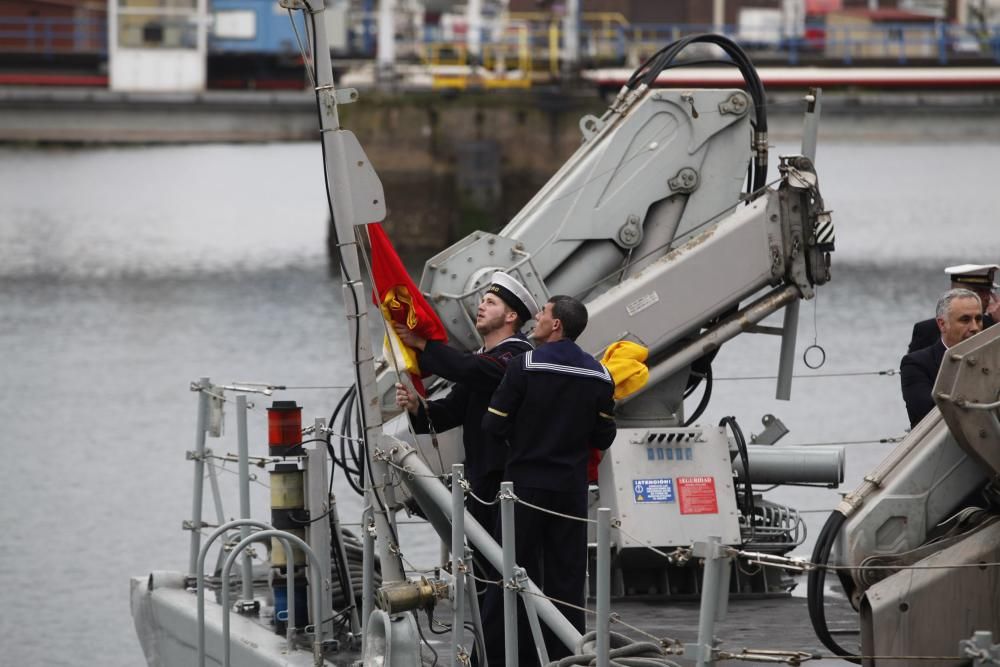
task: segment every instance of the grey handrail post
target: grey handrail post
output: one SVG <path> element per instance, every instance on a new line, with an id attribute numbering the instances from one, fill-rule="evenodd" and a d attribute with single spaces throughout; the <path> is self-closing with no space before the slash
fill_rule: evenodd
<path id="1" fill-rule="evenodd" d="M 597 667 L 608 667 L 610 663 L 609 653 L 610 609 L 610 509 L 601 507 L 597 510 L 596 599 L 596 655 Z"/>
<path id="2" fill-rule="evenodd" d="M 249 471 L 248 454 L 247 397 L 239 394 L 236 398 L 236 410 L 238 449 L 240 519 L 250 519 Z M 242 569 L 242 599 L 246 601 L 253 601 L 253 583 L 252 562 L 250 554 L 246 553 L 243 558 Z M 245 524 L 240 527 L 241 539 L 246 539 L 250 534 L 250 526 Z"/>
<path id="3" fill-rule="evenodd" d="M 470 612 L 474 626 L 474 633 L 479 637 L 485 637 L 478 601 L 476 589 L 475 570 L 472 547 L 466 546 L 464 551 L 467 574 L 466 579 L 467 593 L 469 601 Z M 488 667 L 488 660 L 483 649 L 480 661 L 481 667 Z M 483 645 L 485 648 L 485 641 Z"/>
<path id="4" fill-rule="evenodd" d="M 196 439 L 194 462 L 194 481 L 192 514 L 190 530 L 191 534 L 189 560 L 189 574 L 197 574 L 196 566 L 200 547 L 200 531 L 202 524 L 202 508 L 204 477 L 204 458 L 209 406 L 209 397 L 206 392 L 211 386 L 209 377 L 202 377 L 199 382 L 199 394 Z"/>
<path id="5" fill-rule="evenodd" d="M 548 665 L 550 661 L 539 621 L 534 597 L 528 591 L 526 584 L 528 578 L 524 569 L 520 567 L 515 567 L 515 577 L 520 591 L 520 598 L 523 605 L 538 657 L 540 665 Z"/>
<path id="6" fill-rule="evenodd" d="M 198 641 L 198 667 L 205 667 L 205 629 L 204 625 L 205 619 L 204 596 L 204 562 L 210 547 L 219 536 L 238 526 L 246 525 L 266 530 L 272 528 L 269 524 L 249 519 L 240 519 L 226 523 L 215 530 L 206 540 L 196 557 L 195 570 L 197 599 Z M 223 611 L 228 614 L 228 609 Z"/>
<path id="7" fill-rule="evenodd" d="M 462 483 L 464 479 L 464 465 L 455 463 L 452 467 L 452 529 L 451 544 L 452 560 L 453 594 L 452 647 L 453 664 L 458 665 L 464 664 L 459 660 L 459 650 L 464 634 L 464 600 L 463 596 L 465 579 L 463 555 L 465 550 L 464 521 L 464 496 Z"/>
<path id="8" fill-rule="evenodd" d="M 714 634 L 715 622 L 719 616 L 720 594 L 728 594 L 728 591 L 722 591 L 721 584 L 724 579 L 722 569 L 728 566 L 728 559 L 724 555 L 720 537 L 710 535 L 705 542 L 694 543 L 694 554 L 704 559 L 704 566 L 699 619 L 698 641 L 695 647 L 696 659 L 696 667 L 715 664 L 714 651 L 715 641 Z"/>
<path id="9" fill-rule="evenodd" d="M 207 467 L 209 483 L 212 495 L 213 504 L 216 512 L 216 524 L 223 524 L 226 520 L 222 502 L 221 493 L 218 480 L 218 474 L 214 463 L 211 458 L 212 450 L 206 448 L 205 453 L 206 457 L 205 466 Z"/>
<path id="10" fill-rule="evenodd" d="M 306 527 L 306 533 L 309 544 L 317 545 L 317 556 L 322 576 L 320 583 L 323 618 L 330 618 L 329 631 L 333 632 L 332 574 L 330 549 L 331 541 L 331 521 L 332 503 L 327 469 L 328 465 L 328 453 L 324 442 L 315 442 L 306 452 L 307 469 L 305 474 L 306 490 L 306 507 L 309 512 L 310 521 Z M 325 419 L 317 417 L 314 421 L 314 434 L 317 439 L 324 440 Z M 349 601 L 349 591 L 344 591 L 345 599 Z"/>
<path id="11" fill-rule="evenodd" d="M 320 592 L 320 564 L 315 553 L 305 541 L 294 535 L 285 531 L 270 529 L 261 531 L 239 542 L 227 558 L 222 571 L 222 581 L 227 583 L 229 574 L 237 556 L 251 543 L 266 538 L 275 537 L 283 541 L 288 561 L 290 577 L 293 559 L 291 545 L 299 546 L 310 561 L 310 582 L 314 633 L 313 650 L 314 664 L 318 667 L 323 663 L 322 647 L 323 637 Z M 224 667 L 231 667 L 231 652 L 229 626 L 229 592 L 227 584 L 222 586 L 223 623 Z M 292 595 L 289 593 L 289 625 L 293 622 L 292 605 Z"/>
<path id="12" fill-rule="evenodd" d="M 514 516 L 514 502 L 513 483 L 505 481 L 501 483 L 500 493 L 502 545 L 503 595 L 505 646 L 505 667 L 517 667 L 517 648 L 518 644 L 517 629 L 517 594 L 513 587 L 514 583 L 515 551 Z"/>
<path id="13" fill-rule="evenodd" d="M 390 452 L 391 459 L 398 465 L 410 470 L 411 474 L 401 476 L 401 481 L 428 511 L 428 518 L 441 539 L 447 539 L 451 528 L 447 515 L 451 507 L 451 498 L 449 492 L 413 447 L 401 441 L 397 441 Z M 541 590 L 528 578 L 527 585 L 530 593 L 537 594 L 536 607 L 539 617 L 566 647 L 575 650 L 582 636 L 579 630 L 571 624 L 553 603 L 545 598 Z M 467 514 L 465 525 L 466 539 L 498 572 L 503 570 L 503 550 L 492 534 Z"/>
<path id="14" fill-rule="evenodd" d="M 369 527 L 374 523 L 373 509 L 369 503 L 362 513 L 361 537 L 363 548 L 362 593 L 362 616 L 361 621 L 362 643 L 362 653 L 366 643 L 367 629 L 369 618 L 374 608 L 374 538 Z"/>
<path id="15" fill-rule="evenodd" d="M 821 104 L 822 88 L 812 88 L 809 92 L 807 111 L 805 115 L 801 150 L 803 155 L 807 157 L 815 164 L 816 158 L 816 152 L 818 137 L 818 131 L 819 119 L 821 112 Z"/>

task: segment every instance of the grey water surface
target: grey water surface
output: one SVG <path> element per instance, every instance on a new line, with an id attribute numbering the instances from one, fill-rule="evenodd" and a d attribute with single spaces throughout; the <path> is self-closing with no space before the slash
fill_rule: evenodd
<path id="1" fill-rule="evenodd" d="M 129 616 L 128 577 L 159 569 L 186 570 L 189 537 L 180 524 L 191 515 L 192 468 L 184 453 L 194 445 L 196 400 L 188 383 L 206 375 L 218 382 L 257 381 L 301 387 L 280 395 L 300 402 L 306 420 L 328 415 L 350 377 L 339 281 L 330 277 L 325 254 L 326 217 L 320 149 L 313 144 L 65 150 L 0 149 L 0 490 L 0 664 L 138 666 L 144 662 Z M 815 341 L 824 348 L 828 362 L 817 372 L 798 362 L 792 402 L 774 401 L 774 380 L 737 379 L 775 374 L 779 342 L 772 337 L 745 336 L 725 346 L 717 359 L 715 393 L 704 422 L 735 414 L 747 433 L 759 431 L 762 414 L 775 413 L 792 431 L 782 444 L 848 442 L 846 491 L 893 446 L 866 442 L 903 434 L 907 424 L 896 377 L 873 373 L 897 367 L 914 321 L 931 316 L 936 296 L 948 286 L 941 268 L 952 263 L 1000 261 L 1000 191 L 994 177 L 1000 142 L 897 140 L 835 140 L 821 144 L 818 159 L 821 189 L 838 228 L 832 283 L 802 307 L 798 354 Z M 788 488 L 771 496 L 807 511 L 813 534 L 839 496 L 835 490 Z M 403 552 L 415 567 L 433 565 L 439 554 L 435 541 L 417 530 Z M 250 415 L 251 453 L 266 454 L 265 398 L 259 397 Z M 356 521 L 359 502 L 340 477 L 335 485 L 344 521 Z M 229 517 L 237 511 L 231 463 L 220 477 Z M 235 423 L 230 412 L 226 437 L 208 444 L 218 452 L 236 452 Z M 267 489 L 254 485 L 253 513 L 266 519 Z M 860 373 L 837 377 L 817 377 L 817 373 Z"/>

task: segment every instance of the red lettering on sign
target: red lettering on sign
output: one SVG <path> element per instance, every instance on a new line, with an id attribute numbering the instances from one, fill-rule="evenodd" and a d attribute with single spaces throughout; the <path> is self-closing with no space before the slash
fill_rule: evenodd
<path id="1" fill-rule="evenodd" d="M 679 501 L 679 507 L 681 514 L 718 514 L 718 504 L 713 477 L 678 477 L 676 480 L 678 489 Z"/>

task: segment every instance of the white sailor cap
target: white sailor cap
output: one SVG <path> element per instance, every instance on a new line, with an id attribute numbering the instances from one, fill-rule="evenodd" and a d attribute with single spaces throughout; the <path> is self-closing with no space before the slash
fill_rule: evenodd
<path id="1" fill-rule="evenodd" d="M 983 289 L 993 289 L 997 287 L 994 281 L 995 272 L 1000 269 L 1000 265 L 994 264 L 979 265 L 973 264 L 964 264 L 945 268 L 945 273 L 949 275 L 952 282 L 957 284 L 966 285 L 976 288 Z"/>
<path id="2" fill-rule="evenodd" d="M 511 308 L 518 314 L 522 321 L 526 322 L 533 318 L 534 314 L 538 312 L 538 305 L 530 293 L 521 283 L 505 272 L 497 271 L 491 276 L 491 283 L 487 288 L 487 292 L 495 293 Z"/>

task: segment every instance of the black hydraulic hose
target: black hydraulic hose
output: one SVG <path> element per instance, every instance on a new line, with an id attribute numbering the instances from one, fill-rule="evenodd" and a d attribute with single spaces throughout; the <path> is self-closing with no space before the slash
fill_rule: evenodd
<path id="1" fill-rule="evenodd" d="M 807 573 L 807 602 L 810 620 L 817 638 L 833 653 L 852 663 L 861 664 L 860 657 L 849 652 L 838 644 L 831 634 L 826 622 L 824 592 L 826 568 L 835 539 L 847 517 L 839 511 L 834 511 L 828 518 L 817 539 L 811 560 L 815 567 Z"/>
<path id="2" fill-rule="evenodd" d="M 337 403 L 327 423 L 327 428 L 332 430 L 337 417 L 347 401 L 350 394 L 355 390 L 352 384 Z"/>
<path id="3" fill-rule="evenodd" d="M 348 449 L 357 475 L 357 480 L 349 476 L 349 482 L 353 490 L 359 495 L 364 495 L 364 480 L 365 462 L 355 447 L 352 424 L 354 420 L 353 411 L 357 393 L 353 391 L 345 407 L 345 412 L 341 421 L 342 446 L 345 442 Z M 364 444 L 359 444 L 363 448 Z"/>
<path id="4" fill-rule="evenodd" d="M 350 598 L 353 605 L 353 592 L 349 583 L 349 573 L 350 565 L 348 561 L 348 556 L 345 549 L 341 549 L 342 541 L 336 533 L 338 525 L 332 512 L 329 514 L 329 523 L 331 538 L 330 550 L 333 557 L 333 564 L 336 570 L 336 574 L 339 586 L 345 598 Z"/>
<path id="5" fill-rule="evenodd" d="M 733 435 L 744 470 L 744 498 L 742 511 L 746 514 L 752 542 L 755 532 L 754 522 L 755 510 L 752 485 L 750 477 L 750 467 L 748 449 L 745 437 L 734 416 L 728 416 L 720 419 L 719 426 L 728 426 Z"/>
<path id="6" fill-rule="evenodd" d="M 332 441 L 333 437 L 332 435 L 333 429 L 339 414 L 349 399 L 354 390 L 353 385 L 341 398 L 336 405 L 327 423 L 328 432 L 326 437 L 327 449 L 333 463 L 331 467 L 331 490 L 332 488 L 335 466 L 339 465 L 344 471 L 346 475 L 357 474 L 357 471 L 347 466 L 347 460 L 345 456 L 344 440 L 340 437 L 340 457 L 338 458 Z"/>
<path id="7" fill-rule="evenodd" d="M 349 440 L 350 436 L 344 426 L 352 408 L 355 395 L 355 390 L 353 385 L 341 398 L 334 409 L 328 422 L 328 428 L 332 431 L 336 422 L 340 418 L 341 427 L 339 435 L 340 445 L 339 459 L 332 444 L 332 435 L 327 435 L 328 451 L 333 461 L 343 469 L 347 480 L 352 489 L 360 495 L 364 492 L 355 480 L 355 476 L 360 479 L 361 473 L 357 466 L 358 459 L 353 450 L 353 443 Z M 351 444 L 354 467 L 348 466 L 347 449 L 347 444 Z M 332 487 L 332 469 L 331 471 L 331 491 Z"/>
<path id="8" fill-rule="evenodd" d="M 713 385 L 713 371 L 710 363 L 706 369 L 704 376 L 705 387 L 701 398 L 697 406 L 692 414 L 683 424 L 684 427 L 689 426 L 699 419 L 709 404 L 711 397 Z M 691 391 L 693 391 L 699 382 L 691 387 Z"/>
<path id="9" fill-rule="evenodd" d="M 345 406 L 345 412 L 341 419 L 340 433 L 341 435 L 341 457 L 344 462 L 348 461 L 348 449 L 350 453 L 354 473 L 358 480 L 357 484 L 354 488 L 357 490 L 361 485 L 360 481 L 363 477 L 363 468 L 360 464 L 358 455 L 352 438 L 348 426 L 351 415 L 356 394 L 355 388 L 352 386 L 348 401 Z"/>
<path id="10" fill-rule="evenodd" d="M 685 37 L 659 50 L 634 71 L 625 85 L 630 90 L 639 85 L 652 86 L 664 69 L 677 66 L 672 62 L 686 47 L 696 43 L 710 43 L 722 48 L 741 73 L 754 104 L 754 127 L 756 135 L 765 136 L 768 130 L 765 93 L 761 80 L 750 59 L 740 46 L 725 36 L 707 33 Z M 758 157 L 753 167 L 753 175 L 748 181 L 749 191 L 754 192 L 765 186 L 767 177 L 767 155 L 766 142 L 753 140 L 753 148 Z"/>

